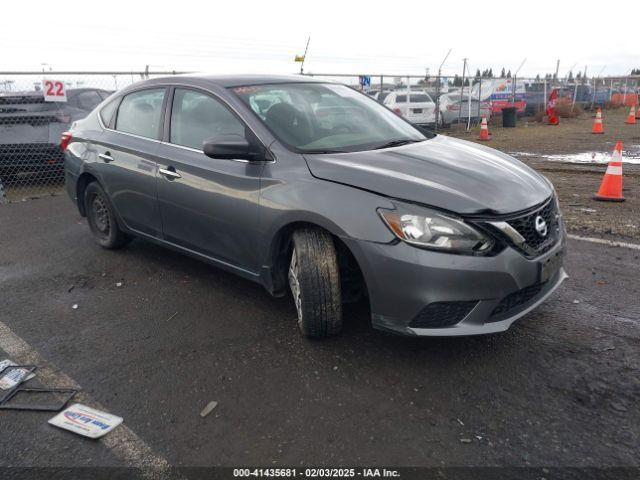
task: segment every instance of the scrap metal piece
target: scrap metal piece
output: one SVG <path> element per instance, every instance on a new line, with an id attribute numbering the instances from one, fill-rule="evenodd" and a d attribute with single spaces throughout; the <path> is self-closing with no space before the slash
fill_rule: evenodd
<path id="1" fill-rule="evenodd" d="M 0 410 L 21 410 L 44 411 L 58 411 L 65 407 L 70 400 L 78 393 L 78 389 L 66 388 L 18 388 L 11 391 L 0 403 Z M 28 394 L 51 394 L 55 396 L 65 394 L 67 395 L 55 404 L 41 404 L 19 403 L 11 403 L 10 400 L 21 392 Z"/>

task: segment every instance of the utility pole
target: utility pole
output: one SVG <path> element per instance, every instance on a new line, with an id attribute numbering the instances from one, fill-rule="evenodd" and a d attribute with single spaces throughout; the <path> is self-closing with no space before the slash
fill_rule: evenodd
<path id="1" fill-rule="evenodd" d="M 440 95 L 441 77 L 441 71 L 444 64 L 451 53 L 452 49 L 450 48 L 448 51 L 439 67 L 438 72 L 436 84 L 436 96 L 435 121 L 435 131 L 439 130 L 438 129 L 438 125 L 440 117 L 439 111 L 439 106 L 440 102 L 439 99 Z"/>
<path id="2" fill-rule="evenodd" d="M 518 74 L 520 70 L 526 61 L 528 59 L 525 57 L 518 68 L 517 69 L 513 77 L 513 89 L 512 102 L 515 106 L 516 97 L 517 77 Z"/>
<path id="3" fill-rule="evenodd" d="M 460 93 L 460 105 L 458 119 L 458 125 L 460 124 L 463 99 L 463 95 L 465 82 L 465 72 L 468 59 L 469 58 L 463 58 L 463 66 L 462 79 L 462 83 Z"/>

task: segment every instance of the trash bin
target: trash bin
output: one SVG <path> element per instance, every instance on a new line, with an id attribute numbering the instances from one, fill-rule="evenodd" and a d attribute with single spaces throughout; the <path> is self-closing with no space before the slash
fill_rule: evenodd
<path id="1" fill-rule="evenodd" d="M 516 127 L 517 111 L 517 107 L 506 107 L 502 108 L 502 112 L 503 128 L 512 128 Z"/>

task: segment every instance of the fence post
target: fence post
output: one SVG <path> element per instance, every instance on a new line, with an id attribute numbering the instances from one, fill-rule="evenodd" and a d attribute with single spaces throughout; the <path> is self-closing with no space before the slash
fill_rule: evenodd
<path id="1" fill-rule="evenodd" d="M 438 132 L 440 117 L 441 119 L 439 106 L 440 104 L 440 90 L 441 76 L 439 75 L 437 76 L 436 77 L 436 94 L 435 121 L 435 131 Z"/>
<path id="2" fill-rule="evenodd" d="M 478 103 L 478 119 L 480 122 L 481 113 L 482 93 L 482 76 L 480 76 L 479 80 L 479 84 Z"/>

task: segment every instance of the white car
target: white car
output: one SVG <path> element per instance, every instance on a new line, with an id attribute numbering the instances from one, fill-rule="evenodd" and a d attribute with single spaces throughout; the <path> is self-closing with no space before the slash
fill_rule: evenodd
<path id="1" fill-rule="evenodd" d="M 402 90 L 389 93 L 384 100 L 384 105 L 403 117 L 409 122 L 420 125 L 435 124 L 436 120 L 435 113 L 435 103 L 426 92 L 420 92 Z"/>

